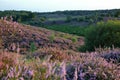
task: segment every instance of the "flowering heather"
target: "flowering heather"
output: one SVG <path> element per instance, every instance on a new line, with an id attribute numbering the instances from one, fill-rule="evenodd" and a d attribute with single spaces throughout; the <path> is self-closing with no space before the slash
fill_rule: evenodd
<path id="1" fill-rule="evenodd" d="M 16 23 L 11 21 L 11 22 L 4 20 L 0 20 L 0 31 L 1 29 L 0 35 L 2 35 L 1 41 L 2 45 L 0 47 L 0 80 L 120 80 L 120 64 L 119 66 L 120 60 L 120 49 L 99 49 L 94 52 L 88 52 L 84 53 L 78 52 L 76 51 L 76 47 L 81 44 L 75 45 L 80 42 L 74 42 L 73 44 L 71 40 L 59 37 L 60 34 L 55 35 L 55 40 L 52 41 L 54 42 L 50 42 L 48 37 L 50 36 L 51 31 L 45 29 L 32 28 L 32 27 Z M 31 53 L 29 49 L 30 49 L 30 43 L 31 41 L 35 43 L 37 50 Z M 24 52 L 25 54 L 20 54 Z"/>
<path id="2" fill-rule="evenodd" d="M 120 65 L 118 64 L 114 64 L 113 62 L 109 62 L 102 56 L 100 55 L 105 55 L 108 53 L 93 52 L 91 53 L 84 53 L 74 54 L 71 56 L 79 56 L 72 60 L 68 60 L 64 59 L 62 61 L 56 60 L 51 60 L 49 59 L 53 56 L 47 56 L 43 59 L 44 58 L 38 58 L 26 59 L 25 56 L 19 55 L 18 59 L 18 63 L 14 62 L 15 59 L 16 62 L 16 59 L 12 57 L 13 59 L 11 60 L 14 60 L 7 65 L 6 69 L 3 68 L 1 64 L 3 64 L 3 62 L 0 62 L 1 72 L 1 79 L 10 79 L 31 80 L 52 80 L 50 79 L 59 80 L 57 79 L 64 80 L 119 80 L 120 78 Z M 17 53 L 16 54 L 12 53 L 7 53 L 9 56 L 9 58 L 12 54 L 16 55 Z M 5 54 L 2 55 L 5 56 L 6 54 L 5 52 Z M 114 50 L 112 50 L 113 52 L 114 52 Z M 13 62 L 15 63 L 13 64 L 12 62 Z M 107 52 L 109 51 L 104 51 Z M 116 51 L 115 49 L 115 53 Z"/>
<path id="3" fill-rule="evenodd" d="M 36 49 L 49 47 L 64 49 L 68 49 L 77 50 L 76 46 L 77 47 L 79 47 L 79 45 L 83 44 L 83 39 L 77 36 L 81 42 L 74 42 L 74 43 L 69 39 L 73 37 L 72 36 L 58 32 L 48 30 L 41 28 L 37 28 L 32 26 L 20 24 L 16 22 L 13 22 L 4 20 L 0 20 L 0 44 L 1 42 L 0 48 L 3 48 L 9 50 L 7 51 L 18 52 L 18 48 L 19 48 L 19 52 L 23 54 L 27 53 L 27 52 L 31 51 L 30 48 L 31 50 L 30 46 L 31 48 L 31 43 L 35 43 L 34 44 L 36 48 Z M 52 42 L 52 44 L 49 38 L 53 33 L 55 34 L 54 39 Z M 61 35 L 61 34 L 65 36 L 70 36 L 67 38 L 59 36 Z"/>

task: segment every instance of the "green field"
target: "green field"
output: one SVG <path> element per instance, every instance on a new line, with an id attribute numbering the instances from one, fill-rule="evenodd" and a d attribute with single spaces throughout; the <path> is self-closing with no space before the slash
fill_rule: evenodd
<path id="1" fill-rule="evenodd" d="M 63 20 L 63 21 L 67 19 L 65 17 L 61 17 L 59 18 L 49 18 L 46 20 L 51 21 L 56 21 Z"/>
<path id="2" fill-rule="evenodd" d="M 74 34 L 80 36 L 84 36 L 85 34 L 85 30 L 87 27 L 74 26 L 66 25 L 53 25 L 51 26 L 44 26 L 44 28 L 51 29 L 52 30 L 59 31 L 71 34 Z"/>

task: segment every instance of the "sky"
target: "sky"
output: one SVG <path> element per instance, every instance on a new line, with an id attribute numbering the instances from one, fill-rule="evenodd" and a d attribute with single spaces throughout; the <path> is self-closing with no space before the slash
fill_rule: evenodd
<path id="1" fill-rule="evenodd" d="M 71 10 L 94 10 L 109 9 L 119 9 L 120 7 L 120 0 L 0 0 L 0 10 L 25 10 L 35 12 L 49 12 L 56 11 Z"/>

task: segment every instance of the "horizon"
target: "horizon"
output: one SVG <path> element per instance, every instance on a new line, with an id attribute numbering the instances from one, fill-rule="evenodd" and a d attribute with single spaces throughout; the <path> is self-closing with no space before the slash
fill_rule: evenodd
<path id="1" fill-rule="evenodd" d="M 110 0 L 102 0 L 98 1 L 94 0 L 52 0 L 49 2 L 46 0 L 42 1 L 44 0 L 30 0 L 32 1 L 26 0 L 0 0 L 0 11 L 9 10 L 25 11 L 40 12 L 49 12 L 62 11 L 66 11 L 81 10 L 105 10 L 116 9 L 120 9 L 120 4 L 119 6 L 120 1 L 114 0 L 108 1 Z"/>
<path id="2" fill-rule="evenodd" d="M 111 9 L 99 9 L 87 10 L 63 10 L 51 11 L 42 12 L 36 11 L 24 10 L 0 10 L 1 11 L 26 11 L 30 12 L 43 13 L 48 13 L 57 12 L 70 11 L 96 11 L 109 10 L 120 10 L 120 8 L 115 8 Z"/>

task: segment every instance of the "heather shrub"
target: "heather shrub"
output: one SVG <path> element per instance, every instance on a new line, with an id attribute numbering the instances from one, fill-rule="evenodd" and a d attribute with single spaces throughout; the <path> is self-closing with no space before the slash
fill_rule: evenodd
<path id="1" fill-rule="evenodd" d="M 2 47 L 2 39 L 0 37 L 0 50 Z"/>
<path id="2" fill-rule="evenodd" d="M 19 57 L 19 61 L 20 60 L 18 64 L 15 64 L 6 69 L 1 69 L 4 71 L 1 71 L 2 75 L 1 74 L 0 79 L 15 80 L 49 80 L 119 80 L 119 65 L 118 65 L 111 63 L 107 62 L 101 55 L 105 55 L 107 53 L 102 53 L 92 52 L 94 53 L 90 53 L 82 54 L 84 53 L 70 55 L 72 58 L 72 60 L 66 59 L 68 60 L 64 59 L 67 57 L 61 58 L 59 58 L 63 60 L 61 61 L 60 62 L 57 58 L 56 60 L 50 59 L 53 57 L 49 55 L 47 56 L 43 59 L 38 58 L 38 57 L 35 59 L 25 59 L 23 63 L 24 56 L 21 61 Z M 58 49 L 52 49 L 52 50 L 48 49 L 43 49 L 39 51 L 44 51 L 51 52 L 50 54 L 52 54 L 52 51 L 53 50 L 55 50 L 56 54 Z M 60 53 L 59 56 L 61 55 Z M 44 55 L 46 55 L 45 53 Z M 63 54 L 63 51 L 62 52 Z"/>
<path id="3" fill-rule="evenodd" d="M 43 59 L 47 57 L 45 56 L 51 56 L 50 59 L 51 60 L 55 61 L 56 60 L 63 61 L 65 59 L 70 59 L 70 58 L 67 53 L 66 51 L 62 50 L 58 49 L 60 48 L 55 48 L 49 47 L 51 48 L 42 48 L 38 50 L 31 55 L 34 57 L 40 57 L 38 58 Z"/>
<path id="4" fill-rule="evenodd" d="M 96 58 L 88 56 L 88 59 L 82 58 L 82 60 L 80 62 L 76 63 L 74 63 L 73 69 L 72 67 L 70 71 L 69 69 L 69 73 L 68 74 L 66 74 L 70 76 L 67 76 L 68 79 L 66 80 L 70 80 L 71 78 L 71 80 L 75 78 L 75 76 L 77 77 L 78 80 L 113 80 L 117 79 L 115 80 L 119 79 L 119 71 L 116 65 L 115 65 L 111 63 L 109 63 L 105 60 L 101 58 L 97 58 L 96 56 Z M 77 74 L 75 75 L 75 72 L 77 72 Z M 73 74 L 71 75 L 69 74 Z M 74 74 L 74 77 L 73 75 Z"/>
<path id="5" fill-rule="evenodd" d="M 67 75 L 66 76 L 67 80 L 69 80 L 74 78 L 75 66 L 70 64 L 68 66 L 67 64 L 66 71 Z"/>
<path id="6" fill-rule="evenodd" d="M 103 47 L 101 48 L 108 47 L 112 47 L 113 44 L 115 47 L 120 47 L 120 21 L 115 20 L 115 21 L 100 22 L 98 23 L 94 26 L 89 27 L 86 31 L 85 42 L 86 50 L 92 51 L 96 49 L 95 48 Z"/>
<path id="7" fill-rule="evenodd" d="M 16 61 L 15 63 L 15 56 L 8 54 L 10 53 L 3 52 L 1 53 L 0 54 L 0 62 L 2 65 L 4 69 L 6 66 L 7 64 L 7 66 L 11 66 L 15 65 Z M 0 70 L 2 69 L 1 67 Z"/>
<path id="8" fill-rule="evenodd" d="M 5 75 L 0 79 L 5 80 L 33 80 L 34 75 L 34 71 L 29 68 L 30 67 L 25 66 L 25 64 L 21 64 L 23 65 L 17 65 L 9 68 L 7 71 L 6 75 Z"/>
<path id="9" fill-rule="evenodd" d="M 2 31 L 0 29 L 0 50 L 2 47 Z"/>
<path id="10" fill-rule="evenodd" d="M 4 74 L 5 76 L 9 68 L 15 66 L 17 64 L 16 59 L 14 55 L 6 52 L 0 52 L 0 79 Z"/>
<path id="11" fill-rule="evenodd" d="M 103 53 L 105 54 L 101 56 L 106 59 L 108 62 L 119 63 L 120 63 L 120 51 L 111 51 L 107 53 Z"/>

